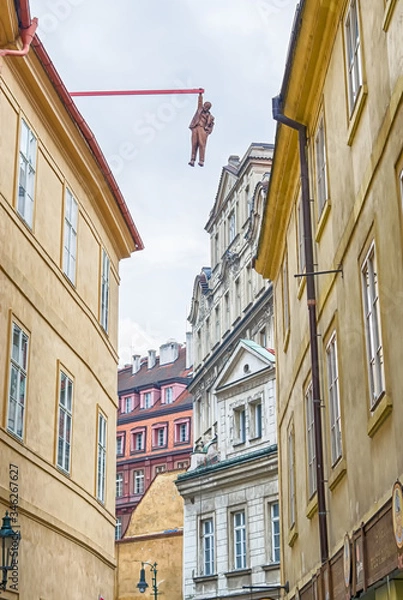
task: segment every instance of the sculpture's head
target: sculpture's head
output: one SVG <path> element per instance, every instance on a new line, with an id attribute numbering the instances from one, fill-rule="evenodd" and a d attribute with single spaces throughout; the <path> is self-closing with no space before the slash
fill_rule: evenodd
<path id="1" fill-rule="evenodd" d="M 210 102 L 208 102 L 208 101 L 204 103 L 203 106 L 204 111 L 209 111 L 211 107 L 212 106 Z"/>

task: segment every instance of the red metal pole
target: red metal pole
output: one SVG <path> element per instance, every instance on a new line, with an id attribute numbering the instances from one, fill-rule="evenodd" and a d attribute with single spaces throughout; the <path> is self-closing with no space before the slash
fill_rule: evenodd
<path id="1" fill-rule="evenodd" d="M 71 97 L 105 96 L 118 96 L 141 95 L 160 95 L 193 94 L 200 94 L 204 93 L 204 88 L 194 88 L 192 89 L 179 89 L 156 90 L 117 90 L 95 91 L 69 92 Z"/>

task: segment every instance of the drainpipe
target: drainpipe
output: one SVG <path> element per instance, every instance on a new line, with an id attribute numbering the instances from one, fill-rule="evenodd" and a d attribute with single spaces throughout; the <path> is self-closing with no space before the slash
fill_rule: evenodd
<path id="1" fill-rule="evenodd" d="M 288 117 L 283 114 L 282 98 L 280 94 L 272 99 L 272 113 L 275 120 L 298 131 L 299 139 L 300 168 L 301 172 L 301 187 L 304 236 L 304 244 L 306 263 L 307 302 L 309 314 L 309 323 L 310 343 L 314 420 L 315 448 L 317 458 L 316 463 L 318 507 L 320 547 L 322 565 L 328 561 L 328 545 L 326 505 L 324 483 L 323 448 L 321 418 L 321 404 L 318 351 L 318 341 L 316 313 L 316 301 L 314 277 L 313 245 L 311 220 L 309 182 L 308 165 L 306 152 L 307 140 L 306 126 Z"/>
<path id="2" fill-rule="evenodd" d="M 20 28 L 20 36 L 23 43 L 23 47 L 21 50 L 3 49 L 0 50 L 0 56 L 4 56 L 8 55 L 21 57 L 27 55 L 32 41 L 34 37 L 38 24 L 38 20 L 36 17 L 32 19 L 31 23 L 28 28 Z"/>

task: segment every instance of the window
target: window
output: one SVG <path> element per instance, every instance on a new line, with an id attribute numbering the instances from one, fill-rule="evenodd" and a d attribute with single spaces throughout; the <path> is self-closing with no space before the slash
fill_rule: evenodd
<path id="1" fill-rule="evenodd" d="M 306 265 L 305 248 L 304 230 L 303 211 L 302 200 L 300 200 L 298 204 L 297 213 L 298 237 L 298 261 L 299 267 L 301 274 L 305 269 Z"/>
<path id="2" fill-rule="evenodd" d="M 201 531 L 202 543 L 203 561 L 202 574 L 206 576 L 211 575 L 215 573 L 215 551 L 214 547 L 215 543 L 214 536 L 214 524 L 212 518 L 208 518 L 201 522 Z"/>
<path id="3" fill-rule="evenodd" d="M 189 420 L 185 420 L 187 421 L 183 421 L 177 422 L 175 424 L 175 443 L 184 443 L 189 441 L 189 431 L 190 429 L 189 424 Z"/>
<path id="4" fill-rule="evenodd" d="M 116 497 L 119 498 L 123 496 L 123 473 L 121 472 L 117 472 L 116 477 Z"/>
<path id="5" fill-rule="evenodd" d="M 167 443 L 167 425 L 158 425 L 154 427 L 153 428 L 153 447 L 165 447 Z"/>
<path id="6" fill-rule="evenodd" d="M 166 471 L 166 465 L 159 465 L 155 467 L 155 473 L 156 475 L 162 473 Z"/>
<path id="7" fill-rule="evenodd" d="M 73 381 L 61 370 L 60 375 L 59 402 L 58 413 L 58 438 L 57 461 L 57 465 L 62 469 L 68 473 L 70 472 L 71 440 L 72 418 Z"/>
<path id="8" fill-rule="evenodd" d="M 124 435 L 118 435 L 116 439 L 116 450 L 117 456 L 122 456 L 124 453 Z"/>
<path id="9" fill-rule="evenodd" d="M 186 461 L 179 461 L 176 466 L 177 469 L 187 469 L 188 465 L 188 462 Z"/>
<path id="10" fill-rule="evenodd" d="M 230 328 L 230 321 L 231 323 L 230 316 L 230 308 L 229 293 L 226 293 L 224 297 L 224 308 L 225 316 L 224 314 L 225 322 L 225 331 L 228 331 Z"/>
<path id="11" fill-rule="evenodd" d="M 353 111 L 358 95 L 363 82 L 362 77 L 361 46 L 361 41 L 357 0 L 351 0 L 345 23 L 346 51 L 348 78 L 349 108 L 351 114 Z"/>
<path id="12" fill-rule="evenodd" d="M 367 349 L 367 354 L 371 402 L 371 410 L 375 405 L 384 391 L 385 390 L 383 368 L 383 350 L 379 318 L 379 307 L 378 278 L 374 244 L 373 243 L 368 253 L 362 266 L 362 279 L 364 302 L 364 309 Z"/>
<path id="13" fill-rule="evenodd" d="M 145 432 L 143 431 L 138 431 L 133 434 L 133 440 L 132 449 L 136 451 L 140 451 L 144 450 L 145 446 Z"/>
<path id="14" fill-rule="evenodd" d="M 315 140 L 316 160 L 316 181 L 318 205 L 318 214 L 320 217 L 328 196 L 327 170 L 326 149 L 326 145 L 324 123 L 324 118 L 322 117 L 319 124 Z"/>
<path id="15" fill-rule="evenodd" d="M 279 507 L 279 503 L 275 502 L 270 505 L 271 529 L 271 540 L 272 558 L 272 562 L 280 562 L 280 524 Z"/>
<path id="16" fill-rule="evenodd" d="M 115 540 L 117 540 L 121 539 L 122 535 L 122 522 L 121 517 L 117 517 L 116 519 L 115 532 Z"/>
<path id="17" fill-rule="evenodd" d="M 64 243 L 63 266 L 63 271 L 73 284 L 75 283 L 76 271 L 77 239 L 78 209 L 78 205 L 69 189 L 66 189 L 65 202 L 64 229 Z"/>
<path id="18" fill-rule="evenodd" d="M 264 326 L 259 332 L 259 344 L 264 348 L 268 347 L 267 346 L 267 336 L 266 329 Z"/>
<path id="19" fill-rule="evenodd" d="M 245 407 L 241 407 L 243 408 L 238 408 L 234 410 L 234 419 L 235 439 L 235 443 L 244 443 L 246 440 L 246 412 Z"/>
<path id="20" fill-rule="evenodd" d="M 165 390 L 164 395 L 165 393 L 165 403 L 168 404 L 172 403 L 173 401 L 173 387 L 166 387 Z"/>
<path id="21" fill-rule="evenodd" d="M 126 413 L 130 413 L 132 409 L 132 397 L 129 396 L 124 399 L 124 412 Z"/>
<path id="22" fill-rule="evenodd" d="M 235 215 L 235 211 L 232 211 L 229 216 L 228 219 L 228 235 L 229 243 L 230 245 L 235 238 L 236 232 Z"/>
<path id="23" fill-rule="evenodd" d="M 251 424 L 251 438 L 262 438 L 262 404 L 260 400 L 250 404 Z"/>
<path id="24" fill-rule="evenodd" d="M 109 303 L 109 287 L 110 265 L 110 261 L 106 251 L 102 248 L 102 261 L 101 284 L 101 315 L 100 319 L 101 325 L 106 332 L 108 332 Z"/>
<path id="25" fill-rule="evenodd" d="M 241 294 L 240 278 L 238 278 L 235 282 L 235 309 L 236 311 L 235 318 L 237 318 L 241 316 L 242 305 Z"/>
<path id="26" fill-rule="evenodd" d="M 217 343 L 220 341 L 221 337 L 221 328 L 220 315 L 219 306 L 215 306 L 215 342 Z"/>
<path id="27" fill-rule="evenodd" d="M 290 325 L 289 299 L 289 294 L 288 271 L 288 262 L 287 255 L 284 259 L 282 271 L 282 289 L 283 311 L 283 322 L 284 336 L 289 331 Z"/>
<path id="28" fill-rule="evenodd" d="M 105 490 L 106 468 L 106 444 L 107 422 L 103 414 L 99 412 L 98 415 L 98 432 L 97 455 L 97 478 L 96 495 L 98 500 L 105 503 Z"/>
<path id="29" fill-rule="evenodd" d="M 328 379 L 329 401 L 330 430 L 331 438 L 331 456 L 333 466 L 341 456 L 342 451 L 341 417 L 339 391 L 338 371 L 336 336 L 334 333 L 326 348 L 327 369 Z"/>
<path id="30" fill-rule="evenodd" d="M 313 496 L 317 489 L 316 470 L 316 455 L 314 429 L 314 403 L 312 381 L 308 386 L 305 393 L 306 415 L 307 439 L 307 451 L 308 473 L 308 489 L 310 498 Z"/>
<path id="31" fill-rule="evenodd" d="M 296 507 L 295 484 L 295 451 L 294 430 L 290 430 L 288 436 L 288 482 L 289 492 L 288 496 L 289 504 L 289 526 L 290 528 L 294 526 L 296 521 Z"/>
<path id="32" fill-rule="evenodd" d="M 233 532 L 234 554 L 234 569 L 242 569 L 246 568 L 246 530 L 245 511 L 241 510 L 236 512 L 232 514 L 233 526 Z"/>
<path id="33" fill-rule="evenodd" d="M 21 124 L 20 140 L 19 157 L 19 168 L 18 191 L 17 211 L 27 224 L 32 228 L 33 220 L 34 192 L 35 183 L 36 157 L 37 142 L 36 138 L 26 122 L 22 119 Z"/>
<path id="34" fill-rule="evenodd" d="M 253 302 L 254 297 L 253 296 L 253 285 L 252 272 L 252 268 L 251 264 L 249 264 L 246 271 L 247 275 L 247 303 L 248 305 Z"/>
<path id="35" fill-rule="evenodd" d="M 25 409 L 26 401 L 27 375 L 28 359 L 29 339 L 26 333 L 14 322 L 12 328 L 10 371 L 10 378 L 8 402 L 8 415 L 7 426 L 8 430 L 22 439 L 23 435 Z"/>
<path id="36" fill-rule="evenodd" d="M 152 406 L 151 397 L 151 392 L 146 392 L 144 395 L 144 408 L 147 409 L 151 407 Z"/>
<path id="37" fill-rule="evenodd" d="M 210 319 L 208 318 L 206 318 L 205 325 L 205 345 L 206 349 L 205 350 L 205 354 L 209 353 L 211 348 L 210 347 Z"/>
<path id="38" fill-rule="evenodd" d="M 136 470 L 135 472 L 134 470 L 133 488 L 134 494 L 143 494 L 144 492 L 144 471 L 142 470 Z"/>

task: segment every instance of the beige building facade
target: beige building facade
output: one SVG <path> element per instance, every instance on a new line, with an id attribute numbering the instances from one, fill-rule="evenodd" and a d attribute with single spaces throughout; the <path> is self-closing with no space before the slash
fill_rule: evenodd
<path id="1" fill-rule="evenodd" d="M 0 298 L 0 388 L 0 517 L 8 510 L 14 530 L 22 535 L 3 597 L 12 600 L 59 600 L 63 597 L 112 600 L 114 596 L 115 462 L 117 395 L 116 389 L 119 262 L 143 245 L 122 197 L 94 137 L 72 103 L 33 27 L 27 40 L 31 47 L 22 48 L 27 29 L 32 24 L 28 0 L 6 1 L 0 7 L 0 48 L 8 52 L 0 57 Z M 22 57 L 7 51 L 26 52 Z"/>
<path id="2" fill-rule="evenodd" d="M 280 492 L 282 532 L 282 578 L 290 584 L 290 600 L 363 598 L 370 600 L 403 598 L 401 513 L 402 507 L 403 456 L 400 447 L 403 422 L 401 357 L 403 349 L 399 327 L 403 314 L 403 143 L 403 49 L 402 36 L 403 4 L 402 0 L 322 2 L 318 0 L 304 0 L 297 11 L 281 93 L 273 102 L 273 115 L 278 121 L 274 158 L 256 264 L 257 272 L 273 280 L 275 301 Z"/>

